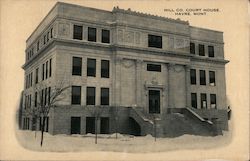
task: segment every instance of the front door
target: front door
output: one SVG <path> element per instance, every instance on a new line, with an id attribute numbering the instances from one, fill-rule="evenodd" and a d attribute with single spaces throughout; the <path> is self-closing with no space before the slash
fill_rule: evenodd
<path id="1" fill-rule="evenodd" d="M 160 113 L 160 91 L 158 90 L 149 90 L 149 113 Z"/>
<path id="2" fill-rule="evenodd" d="M 79 117 L 71 117 L 71 134 L 80 134 L 80 126 L 81 118 Z"/>

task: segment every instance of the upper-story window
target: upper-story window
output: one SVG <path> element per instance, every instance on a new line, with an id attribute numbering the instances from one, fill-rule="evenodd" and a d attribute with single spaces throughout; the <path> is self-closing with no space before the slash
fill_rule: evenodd
<path id="1" fill-rule="evenodd" d="M 45 33 L 44 38 L 43 44 L 46 44 L 46 37 L 47 35 Z"/>
<path id="2" fill-rule="evenodd" d="M 162 36 L 150 35 L 148 35 L 148 47 L 162 48 Z"/>
<path id="3" fill-rule="evenodd" d="M 208 46 L 208 56 L 210 57 L 214 57 L 214 46 Z"/>
<path id="4" fill-rule="evenodd" d="M 88 27 L 88 41 L 91 41 L 96 42 L 96 28 Z"/>
<path id="5" fill-rule="evenodd" d="M 215 108 L 216 110 L 216 94 L 210 94 L 210 102 L 211 108 Z"/>
<path id="6" fill-rule="evenodd" d="M 110 31 L 108 30 L 102 29 L 102 43 L 110 43 Z"/>
<path id="7" fill-rule="evenodd" d="M 72 86 L 71 103 L 73 105 L 80 105 L 81 103 L 81 86 Z"/>
<path id="8" fill-rule="evenodd" d="M 147 64 L 147 71 L 150 71 L 161 72 L 161 65 L 153 64 Z"/>
<path id="9" fill-rule="evenodd" d="M 200 95 L 201 105 L 201 109 L 206 109 L 207 107 L 207 98 L 206 93 L 201 93 Z"/>
<path id="10" fill-rule="evenodd" d="M 73 57 L 73 61 L 72 64 L 73 62 L 72 67 L 72 75 L 76 75 L 81 76 L 82 70 L 82 58 L 78 57 Z"/>
<path id="11" fill-rule="evenodd" d="M 45 77 L 47 80 L 48 76 L 48 61 L 46 61 L 46 72 L 45 73 L 46 77 Z"/>
<path id="12" fill-rule="evenodd" d="M 35 82 L 37 85 L 38 81 L 39 68 L 36 68 L 36 75 Z"/>
<path id="13" fill-rule="evenodd" d="M 196 70 L 194 69 L 190 69 L 190 80 L 191 84 L 196 84 Z"/>
<path id="14" fill-rule="evenodd" d="M 50 37 L 53 38 L 53 28 L 51 28 L 50 31 Z"/>
<path id="15" fill-rule="evenodd" d="M 200 85 L 206 85 L 206 74 L 205 70 L 200 70 Z"/>
<path id="16" fill-rule="evenodd" d="M 197 94 L 195 93 L 191 93 L 191 104 L 193 108 L 197 108 Z"/>
<path id="17" fill-rule="evenodd" d="M 51 77 L 52 73 L 52 57 L 49 61 L 49 77 Z"/>
<path id="18" fill-rule="evenodd" d="M 107 60 L 101 60 L 101 77 L 104 78 L 109 78 L 109 61 Z"/>
<path id="19" fill-rule="evenodd" d="M 73 39 L 75 39 L 82 40 L 82 33 L 83 27 L 79 25 L 74 25 L 73 34 Z"/>
<path id="20" fill-rule="evenodd" d="M 109 105 L 109 88 L 101 88 L 101 105 Z"/>
<path id="21" fill-rule="evenodd" d="M 209 85 L 211 86 L 215 86 L 215 81 L 216 83 L 215 78 L 215 72 L 213 71 L 209 71 Z"/>
<path id="22" fill-rule="evenodd" d="M 95 105 L 95 94 L 96 96 L 95 91 L 95 87 L 87 87 L 86 102 L 87 105 Z"/>
<path id="23" fill-rule="evenodd" d="M 47 36 L 47 42 L 48 42 L 50 37 L 50 33 L 48 31 Z"/>
<path id="24" fill-rule="evenodd" d="M 192 43 L 191 41 L 190 46 L 190 52 L 191 54 L 195 54 L 195 43 Z"/>
<path id="25" fill-rule="evenodd" d="M 38 39 L 37 44 L 37 51 L 39 51 L 39 45 L 40 43 Z"/>
<path id="26" fill-rule="evenodd" d="M 201 56 L 205 56 L 205 50 L 204 45 L 200 44 L 199 45 L 199 55 Z"/>
<path id="27" fill-rule="evenodd" d="M 92 59 L 88 58 L 87 61 L 87 76 L 90 76 L 95 77 L 96 75 L 96 59 Z"/>

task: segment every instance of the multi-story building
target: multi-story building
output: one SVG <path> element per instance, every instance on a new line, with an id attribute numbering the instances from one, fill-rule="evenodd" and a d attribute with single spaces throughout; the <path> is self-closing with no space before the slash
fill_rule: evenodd
<path id="1" fill-rule="evenodd" d="M 121 9 L 114 7 L 112 11 L 107 11 L 58 2 L 26 41 L 26 61 L 23 67 L 25 71 L 25 89 L 23 93 L 22 125 L 23 129 L 29 129 L 40 128 L 35 125 L 31 116 L 24 111 L 37 105 L 37 86 L 43 84 L 44 102 L 48 98 L 53 87 L 62 82 L 66 86 L 71 86 L 63 93 L 63 98 L 50 110 L 49 117 L 46 117 L 46 131 L 52 134 L 64 133 L 69 134 L 77 133 L 82 134 L 95 132 L 95 121 L 97 121 L 97 133 L 110 133 L 117 132 L 137 135 L 154 134 L 155 130 L 158 136 L 172 136 L 186 133 L 199 134 L 212 134 L 219 131 L 228 129 L 227 118 L 225 64 L 229 62 L 224 59 L 224 45 L 222 32 L 190 26 L 187 21 L 162 17 Z M 95 113 L 98 109 L 100 118 L 95 120 Z"/>

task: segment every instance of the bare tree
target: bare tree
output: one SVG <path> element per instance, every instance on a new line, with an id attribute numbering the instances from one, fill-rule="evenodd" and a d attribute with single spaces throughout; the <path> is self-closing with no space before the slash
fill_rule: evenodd
<path id="1" fill-rule="evenodd" d="M 44 84 L 40 83 L 35 86 L 35 96 L 33 100 L 32 100 L 34 103 L 34 107 L 29 107 L 31 108 L 26 110 L 27 112 L 37 122 L 40 117 L 41 119 L 40 125 L 41 135 L 41 140 L 40 144 L 42 147 L 43 143 L 43 139 L 45 128 L 46 118 L 48 118 L 50 110 L 56 106 L 56 103 L 60 101 L 65 98 L 64 91 L 68 89 L 71 86 L 62 86 L 65 84 L 62 82 L 54 86 L 48 87 Z"/>
<path id="2" fill-rule="evenodd" d="M 87 107 L 92 116 L 95 118 L 95 144 L 97 144 L 98 133 L 97 132 L 97 121 L 100 120 L 101 114 L 103 113 L 104 107 L 102 106 L 96 106 L 92 107 Z"/>

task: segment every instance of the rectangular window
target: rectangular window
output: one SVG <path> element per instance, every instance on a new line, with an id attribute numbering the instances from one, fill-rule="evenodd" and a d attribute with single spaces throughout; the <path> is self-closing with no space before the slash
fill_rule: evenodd
<path id="1" fill-rule="evenodd" d="M 191 54 L 195 54 L 195 43 L 190 43 L 190 52 Z"/>
<path id="2" fill-rule="evenodd" d="M 210 94 L 210 100 L 211 108 L 217 109 L 215 108 L 217 108 L 216 105 L 216 94 Z"/>
<path id="3" fill-rule="evenodd" d="M 47 43 L 49 40 L 50 35 L 49 37 L 49 31 L 47 34 Z"/>
<path id="4" fill-rule="evenodd" d="M 44 103 L 44 89 L 42 89 L 41 96 L 41 104 L 43 107 Z M 39 95 L 39 97 L 40 97 L 40 96 Z"/>
<path id="5" fill-rule="evenodd" d="M 205 50 L 204 45 L 200 44 L 199 45 L 199 55 L 201 56 L 205 56 Z"/>
<path id="6" fill-rule="evenodd" d="M 39 43 L 40 43 L 38 39 L 37 46 L 37 51 L 39 51 Z"/>
<path id="7" fill-rule="evenodd" d="M 37 107 L 37 92 L 35 92 L 35 101 L 34 106 Z"/>
<path id="8" fill-rule="evenodd" d="M 102 29 L 102 43 L 110 43 L 110 31 L 108 30 Z"/>
<path id="9" fill-rule="evenodd" d="M 101 60 L 101 77 L 104 78 L 109 78 L 109 61 L 107 60 Z"/>
<path id="10" fill-rule="evenodd" d="M 81 86 L 72 86 L 72 96 L 71 101 L 72 105 L 80 105 L 81 103 Z"/>
<path id="11" fill-rule="evenodd" d="M 191 84 L 196 84 L 196 70 L 194 69 L 190 69 L 190 78 Z"/>
<path id="12" fill-rule="evenodd" d="M 52 73 L 52 57 L 49 61 L 49 77 L 51 77 Z"/>
<path id="13" fill-rule="evenodd" d="M 95 105 L 95 87 L 87 87 L 86 103 L 88 105 Z"/>
<path id="14" fill-rule="evenodd" d="M 88 27 L 88 41 L 96 42 L 96 28 L 94 28 Z"/>
<path id="15" fill-rule="evenodd" d="M 205 70 L 200 70 L 200 85 L 206 85 L 206 75 Z"/>
<path id="16" fill-rule="evenodd" d="M 39 68 L 36 68 L 36 75 L 35 82 L 37 85 L 38 81 Z"/>
<path id="17" fill-rule="evenodd" d="M 109 88 L 101 88 L 101 105 L 109 105 Z"/>
<path id="18" fill-rule="evenodd" d="M 205 93 L 201 93 L 200 97 L 201 95 L 201 108 L 203 109 L 207 108 L 207 101 L 206 94 Z"/>
<path id="19" fill-rule="evenodd" d="M 41 65 L 43 66 L 42 69 L 42 80 L 44 80 L 45 67 L 45 64 Z"/>
<path id="20" fill-rule="evenodd" d="M 50 102 L 51 98 L 50 99 L 51 95 L 51 87 L 48 87 L 48 103 L 50 106 Z"/>
<path id="21" fill-rule="evenodd" d="M 87 61 L 87 76 L 90 76 L 95 77 L 96 75 L 96 59 L 92 59 L 88 58 Z"/>
<path id="22" fill-rule="evenodd" d="M 33 80 L 32 81 L 33 77 L 33 72 L 31 72 L 30 75 L 31 79 L 30 77 L 30 86 L 32 86 Z"/>
<path id="23" fill-rule="evenodd" d="M 53 28 L 51 28 L 50 31 L 50 37 L 53 38 Z"/>
<path id="24" fill-rule="evenodd" d="M 147 71 L 161 72 L 161 65 L 153 64 L 147 64 Z"/>
<path id="25" fill-rule="evenodd" d="M 215 81 L 216 83 L 215 78 L 215 72 L 213 71 L 209 71 L 209 85 L 211 86 L 215 86 Z"/>
<path id="26" fill-rule="evenodd" d="M 209 57 L 214 57 L 214 46 L 208 46 L 208 53 Z"/>
<path id="27" fill-rule="evenodd" d="M 162 36 L 150 35 L 148 35 L 148 47 L 161 48 L 162 48 Z"/>
<path id="28" fill-rule="evenodd" d="M 48 77 L 48 61 L 46 61 L 46 80 Z"/>
<path id="29" fill-rule="evenodd" d="M 44 101 L 44 105 L 47 105 L 47 88 L 45 88 L 45 94 L 44 98 L 45 96 Z"/>
<path id="30" fill-rule="evenodd" d="M 46 33 L 44 36 L 44 42 L 42 43 L 46 44 Z"/>
<path id="31" fill-rule="evenodd" d="M 78 25 L 74 25 L 73 34 L 73 39 L 82 40 L 82 33 L 83 27 Z"/>
<path id="32" fill-rule="evenodd" d="M 25 82 L 25 87 L 27 90 L 28 86 L 28 75 L 26 75 L 25 79 L 26 77 Z"/>
<path id="33" fill-rule="evenodd" d="M 76 75 L 81 76 L 82 72 L 82 58 L 78 57 L 73 57 L 72 66 L 72 75 Z"/>
<path id="34" fill-rule="evenodd" d="M 197 108 L 197 94 L 195 93 L 191 93 L 191 104 L 193 108 Z"/>

